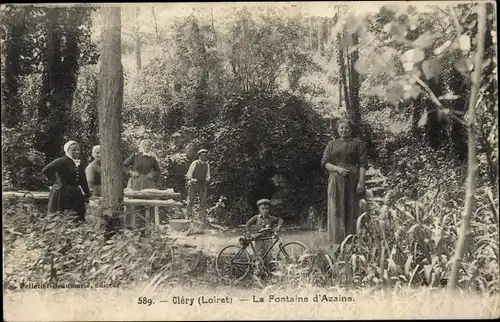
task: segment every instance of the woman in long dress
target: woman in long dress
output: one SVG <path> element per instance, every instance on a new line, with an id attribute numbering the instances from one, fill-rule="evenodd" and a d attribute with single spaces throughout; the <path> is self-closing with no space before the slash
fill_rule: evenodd
<path id="1" fill-rule="evenodd" d="M 87 167 L 85 171 L 87 181 L 89 185 L 90 190 L 93 196 L 101 197 L 101 164 L 100 149 L 100 145 L 93 146 L 92 154 L 94 159 Z"/>
<path id="2" fill-rule="evenodd" d="M 127 184 L 127 189 L 136 190 L 140 190 L 156 188 L 156 185 L 154 180 L 156 176 L 160 174 L 160 170 L 158 162 L 151 152 L 151 148 L 152 144 L 151 141 L 146 139 L 141 141 L 139 147 L 139 153 L 132 153 L 123 163 L 131 176 Z M 133 213 L 125 216 L 125 226 L 132 229 L 132 216 L 136 215 Z M 142 227 L 146 224 L 140 217 L 136 217 L 140 220 L 137 221 L 137 226 Z M 133 206 L 129 210 L 137 210 L 145 207 Z M 144 211 L 141 211 L 143 218 L 144 216 Z"/>
<path id="3" fill-rule="evenodd" d="M 346 119 L 342 119 L 337 122 L 337 127 L 339 138 L 330 141 L 325 149 L 322 160 L 322 168 L 329 170 L 328 189 L 327 193 L 328 199 L 328 214 L 327 218 L 328 236 L 328 241 L 335 250 L 349 234 L 356 234 L 356 222 L 359 215 L 359 202 L 365 190 L 365 169 L 367 168 L 366 149 L 364 142 L 358 139 L 351 137 L 351 122 Z"/>
<path id="4" fill-rule="evenodd" d="M 155 188 L 156 186 L 154 179 L 160 172 L 159 164 L 151 152 L 151 148 L 152 144 L 151 141 L 146 139 L 140 142 L 139 153 L 132 153 L 122 164 L 128 169 L 131 176 L 127 184 L 127 189 L 140 190 L 151 188 Z"/>
<path id="5" fill-rule="evenodd" d="M 52 185 L 49 196 L 48 209 L 49 213 L 68 211 L 72 212 L 75 216 L 75 221 L 85 221 L 86 205 L 91 195 L 86 178 L 84 169 L 79 159 L 80 152 L 78 143 L 74 141 L 68 141 L 64 146 L 65 156 L 56 159 L 44 167 L 42 172 L 49 180 Z"/>

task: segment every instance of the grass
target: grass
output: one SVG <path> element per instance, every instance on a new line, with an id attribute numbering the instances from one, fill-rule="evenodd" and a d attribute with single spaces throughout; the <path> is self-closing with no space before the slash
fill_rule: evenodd
<path id="1" fill-rule="evenodd" d="M 130 289 L 119 289 L 26 290 L 15 292 L 5 292 L 4 297 L 4 321 L 39 321 L 112 320 L 221 320 L 232 319 L 237 320 L 260 319 L 355 319 L 454 318 L 492 318 L 500 316 L 500 301 L 498 296 L 481 296 L 465 292 L 458 292 L 453 295 L 448 307 L 446 301 L 449 297 L 445 290 L 422 289 L 416 290 L 396 290 L 384 292 L 371 290 L 349 291 L 331 288 L 309 288 L 274 291 L 270 289 L 258 290 L 246 290 L 226 288 L 199 288 L 191 289 L 180 286 L 174 286 L 164 290 L 148 291 L 141 287 Z M 308 303 L 268 303 L 269 294 L 277 296 L 308 296 Z M 351 302 L 311 302 L 315 294 L 325 294 L 329 296 L 350 296 L 355 300 Z M 197 302 L 200 296 L 210 297 L 232 297 L 232 304 L 206 304 L 200 306 Z M 192 306 L 172 303 L 173 296 L 195 298 Z M 138 297 L 148 297 L 156 302 L 150 306 L 138 304 Z M 252 295 L 256 297 L 264 297 L 265 303 L 252 303 Z M 239 298 L 250 298 L 249 302 L 240 302 Z M 158 303 L 166 299 L 169 303 Z"/>

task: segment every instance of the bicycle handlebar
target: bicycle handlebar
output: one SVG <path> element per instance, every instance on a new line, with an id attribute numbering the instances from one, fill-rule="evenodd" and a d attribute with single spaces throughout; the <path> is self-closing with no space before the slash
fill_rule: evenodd
<path id="1" fill-rule="evenodd" d="M 265 228 L 261 229 L 253 234 L 247 232 L 243 233 L 243 236 L 248 239 L 254 239 L 262 236 L 262 233 L 266 232 L 271 231 L 271 235 L 269 236 L 277 236 L 278 234 L 279 233 L 275 230 L 270 228 Z M 266 237 L 268 237 L 267 235 Z"/>

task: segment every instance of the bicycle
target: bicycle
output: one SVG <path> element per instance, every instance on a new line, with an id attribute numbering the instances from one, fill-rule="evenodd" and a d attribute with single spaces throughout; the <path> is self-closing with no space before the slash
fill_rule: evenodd
<path id="1" fill-rule="evenodd" d="M 304 260 L 309 254 L 307 246 L 301 242 L 295 241 L 291 241 L 284 244 L 281 241 L 277 232 L 273 231 L 269 228 L 264 228 L 253 234 L 245 234 L 239 240 L 239 245 L 229 245 L 220 250 L 216 258 L 216 270 L 220 276 L 235 275 L 234 283 L 241 281 L 246 277 L 252 268 L 260 269 L 260 265 L 265 268 L 263 258 L 266 258 L 276 245 L 279 249 L 276 258 L 276 262 L 286 262 L 283 264 L 305 264 Z M 259 256 L 254 244 L 254 240 L 272 240 L 273 242 L 262 256 Z M 251 256 L 246 249 L 250 246 L 254 256 Z M 298 252 L 294 251 L 294 247 L 298 249 Z"/>

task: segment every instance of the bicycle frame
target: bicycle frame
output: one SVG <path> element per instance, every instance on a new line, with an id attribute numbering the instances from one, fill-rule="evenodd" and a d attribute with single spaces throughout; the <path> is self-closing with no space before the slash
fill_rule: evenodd
<path id="1" fill-rule="evenodd" d="M 278 236 L 274 235 L 269 237 L 260 238 L 256 239 L 260 241 L 270 240 L 274 240 L 274 242 L 269 247 L 266 252 L 262 255 L 262 258 L 266 258 L 272 250 L 275 245 L 278 244 L 281 251 L 282 247 L 282 244 L 280 239 Z M 241 247 L 237 254 L 231 259 L 231 263 L 238 264 L 251 264 L 249 263 L 240 263 L 234 262 L 234 259 L 242 252 L 248 248 L 249 245 L 251 249 L 252 249 L 253 255 L 255 257 L 259 256 L 253 242 L 256 240 L 253 240 L 248 243 L 250 244 L 246 246 L 241 246 Z"/>

